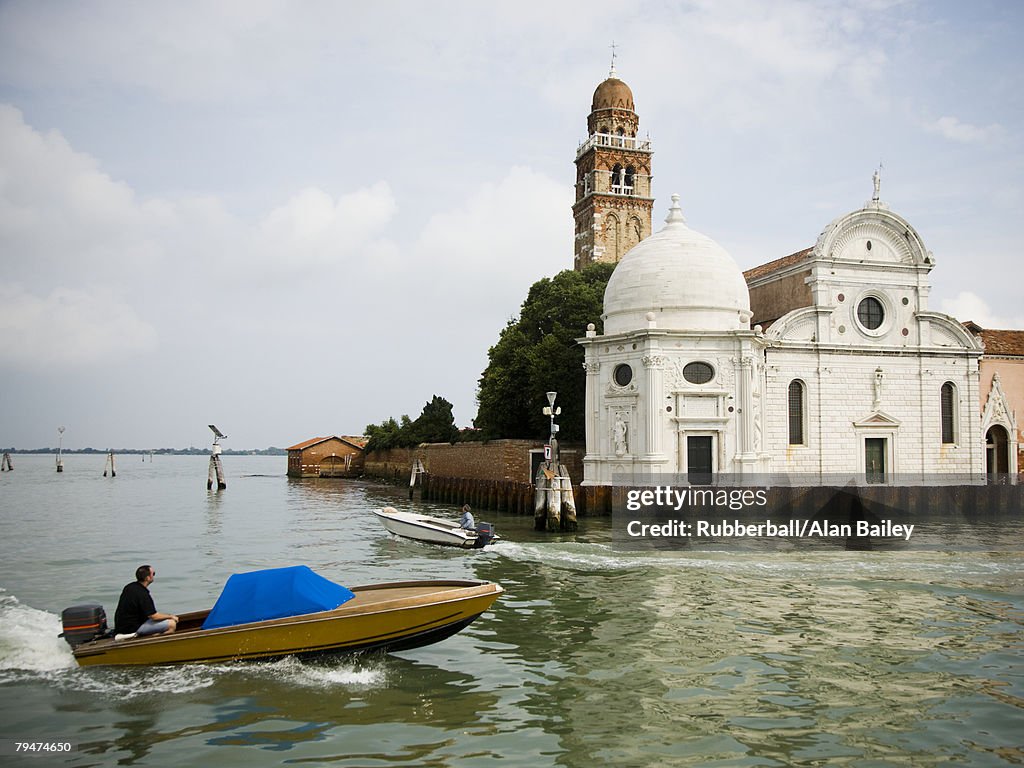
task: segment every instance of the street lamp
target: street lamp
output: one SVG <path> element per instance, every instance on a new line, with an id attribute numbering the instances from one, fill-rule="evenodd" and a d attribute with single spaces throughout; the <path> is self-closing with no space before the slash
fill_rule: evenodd
<path id="1" fill-rule="evenodd" d="M 550 419 L 550 431 L 549 442 L 551 449 L 551 459 L 557 472 L 559 457 L 558 458 L 557 441 L 556 436 L 559 430 L 559 426 L 555 422 L 555 417 L 561 413 L 561 407 L 556 408 L 555 403 L 558 392 L 548 391 L 546 395 L 549 405 L 543 408 L 544 415 L 548 415 Z"/>

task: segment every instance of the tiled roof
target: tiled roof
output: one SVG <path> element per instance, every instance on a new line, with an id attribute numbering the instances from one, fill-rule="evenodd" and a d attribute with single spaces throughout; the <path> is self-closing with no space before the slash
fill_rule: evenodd
<path id="1" fill-rule="evenodd" d="M 813 250 L 812 247 L 752 268 L 743 273 L 746 281 L 754 280 L 799 263 L 807 258 Z"/>
<path id="2" fill-rule="evenodd" d="M 304 449 L 328 440 L 335 439 L 345 442 L 361 449 L 365 446 L 368 441 L 363 437 L 351 437 L 327 436 L 312 438 L 287 448 L 286 450 L 304 450 Z"/>
<path id="3" fill-rule="evenodd" d="M 986 355 L 1024 357 L 1024 330 L 1007 330 L 982 328 L 972 321 L 967 321 L 962 324 L 975 335 L 980 335 L 984 345 Z"/>

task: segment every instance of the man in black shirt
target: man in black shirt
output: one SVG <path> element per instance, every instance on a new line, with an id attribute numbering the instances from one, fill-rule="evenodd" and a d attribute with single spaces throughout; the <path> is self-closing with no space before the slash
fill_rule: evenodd
<path id="1" fill-rule="evenodd" d="M 136 572 L 136 581 L 128 584 L 123 588 L 115 614 L 115 635 L 134 635 L 141 636 L 174 632 L 178 622 L 178 616 L 157 612 L 153 599 L 148 589 L 156 574 L 150 565 L 141 565 Z"/>

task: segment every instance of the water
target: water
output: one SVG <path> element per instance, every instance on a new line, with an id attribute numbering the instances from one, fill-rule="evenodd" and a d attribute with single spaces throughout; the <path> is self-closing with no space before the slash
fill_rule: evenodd
<path id="1" fill-rule="evenodd" d="M 15 472 L 0 474 L 0 740 L 72 741 L 77 747 L 70 755 L 11 758 L 9 741 L 3 764 L 97 766 L 125 765 L 552 766 L 1020 765 L 1024 760 L 1024 555 L 1016 552 L 849 552 L 844 551 L 632 553 L 614 551 L 608 521 L 583 519 L 578 535 L 535 534 L 529 519 L 486 512 L 506 541 L 484 551 L 463 552 L 392 538 L 369 512 L 387 504 L 408 509 L 404 489 L 345 481 L 296 481 L 285 478 L 285 457 L 224 457 L 228 489 L 207 493 L 205 457 L 118 457 L 118 477 L 102 478 L 104 456 L 67 455 L 61 476 L 49 456 L 14 456 Z M 59 633 L 59 611 L 76 602 L 99 601 L 112 613 L 121 587 L 145 561 L 159 573 L 152 589 L 159 610 L 181 612 L 210 606 L 231 572 L 303 563 L 345 585 L 411 578 L 480 578 L 500 582 L 508 592 L 488 613 L 460 634 L 434 646 L 398 654 L 321 661 L 136 669 L 77 668 Z M 416 505 L 455 517 L 455 509 Z M 1020 541 L 1019 526 L 1005 532 Z"/>

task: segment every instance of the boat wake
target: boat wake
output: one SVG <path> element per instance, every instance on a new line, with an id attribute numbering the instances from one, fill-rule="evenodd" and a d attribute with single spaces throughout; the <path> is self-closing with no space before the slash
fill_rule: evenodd
<path id="1" fill-rule="evenodd" d="M 994 557 L 988 563 L 974 557 L 964 560 L 949 552 L 876 553 L 833 550 L 774 552 L 711 550 L 671 551 L 622 551 L 605 542 L 560 541 L 544 542 L 515 542 L 507 539 L 494 551 L 512 560 L 581 572 L 648 570 L 685 571 L 693 569 L 708 573 L 720 573 L 729 577 L 748 576 L 756 578 L 859 579 L 904 580 L 941 583 L 952 578 L 965 585 L 992 581 L 1002 584 L 1008 579 L 1021 583 L 1021 557 Z"/>
<path id="2" fill-rule="evenodd" d="M 58 636 L 62 629 L 59 616 L 21 604 L 14 596 L 0 593 L 0 684 L 25 675 L 45 675 L 78 667 L 67 644 Z"/>

